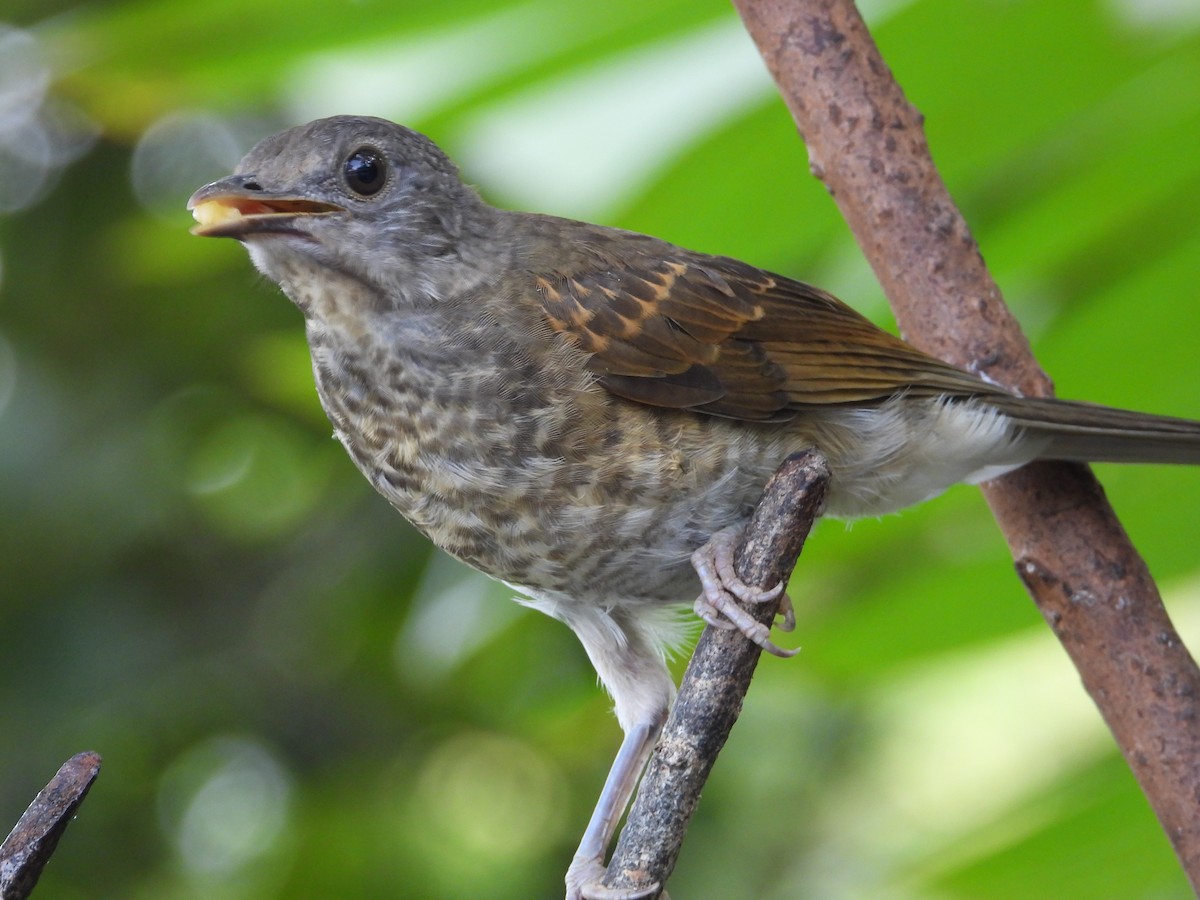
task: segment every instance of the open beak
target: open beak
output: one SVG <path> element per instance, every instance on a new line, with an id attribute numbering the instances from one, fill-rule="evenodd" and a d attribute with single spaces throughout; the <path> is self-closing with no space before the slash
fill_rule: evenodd
<path id="1" fill-rule="evenodd" d="M 303 237 L 310 235 L 298 225 L 299 219 L 345 212 L 344 208 L 333 203 L 283 196 L 276 196 L 260 191 L 250 191 L 235 182 L 241 179 L 225 179 L 202 187 L 192 195 L 187 206 L 198 223 L 190 232 L 198 236 L 243 238 L 255 234 L 287 234 Z"/>

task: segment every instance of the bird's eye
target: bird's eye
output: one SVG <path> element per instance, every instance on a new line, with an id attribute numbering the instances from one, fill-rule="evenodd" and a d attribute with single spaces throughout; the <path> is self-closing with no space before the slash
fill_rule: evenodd
<path id="1" fill-rule="evenodd" d="M 368 197 L 377 193 L 384 185 L 387 179 L 387 166 L 385 158 L 375 149 L 368 147 L 361 147 L 348 156 L 343 166 L 343 177 L 348 187 L 359 196 Z"/>

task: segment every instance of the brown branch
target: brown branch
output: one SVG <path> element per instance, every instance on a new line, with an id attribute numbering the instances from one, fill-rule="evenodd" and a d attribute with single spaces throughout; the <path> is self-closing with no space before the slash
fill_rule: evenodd
<path id="1" fill-rule="evenodd" d="M 39 793 L 0 847 L 0 900 L 23 900 L 30 895 L 67 826 L 86 796 L 100 769 L 101 758 L 94 752 L 82 752 L 74 756 L 62 765 L 52 780 Z"/>
<path id="2" fill-rule="evenodd" d="M 882 283 L 906 338 L 929 352 L 1029 394 L 1048 394 L 1051 389 L 985 266 L 964 219 L 954 205 L 932 162 L 919 114 L 896 84 L 851 0 L 733 0 L 795 118 L 808 149 L 813 172 L 829 189 Z M 1009 544 L 1020 576 L 1071 658 L 1173 844 L 1194 889 L 1200 889 L 1200 672 L 1172 626 L 1144 563 L 1135 552 L 1088 468 L 1063 464 L 1034 464 L 985 486 L 983 491 Z"/>
<path id="3" fill-rule="evenodd" d="M 605 885 L 619 889 L 644 888 L 653 884 L 664 885 L 675 865 L 684 835 L 703 785 L 738 716 L 761 652 L 760 648 L 737 632 L 708 627 L 703 632 L 681 682 L 680 691 L 646 771 L 608 868 Z M 823 507 L 829 475 L 826 461 L 815 451 L 790 455 L 768 483 L 735 555 L 735 573 L 747 584 L 765 589 L 788 580 L 814 521 Z M 758 605 L 750 610 L 757 620 L 770 625 L 778 609 L 778 601 Z"/>

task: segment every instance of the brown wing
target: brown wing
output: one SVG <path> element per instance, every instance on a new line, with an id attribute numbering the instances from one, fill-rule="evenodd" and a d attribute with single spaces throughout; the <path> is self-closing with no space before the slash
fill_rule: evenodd
<path id="1" fill-rule="evenodd" d="M 547 322 L 592 354 L 590 363 L 604 387 L 617 396 L 655 406 L 690 409 L 719 416 L 758 421 L 786 420 L 802 406 L 878 402 L 899 393 L 968 395 L 1002 393 L 976 377 L 926 355 L 881 329 L 834 297 L 810 285 L 773 275 L 732 259 L 694 254 L 652 238 L 583 225 L 588 231 L 576 245 L 588 248 L 559 270 L 532 275 Z"/>

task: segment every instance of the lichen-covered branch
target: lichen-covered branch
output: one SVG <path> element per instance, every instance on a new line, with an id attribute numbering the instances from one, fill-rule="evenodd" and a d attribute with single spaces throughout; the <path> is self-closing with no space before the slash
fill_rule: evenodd
<path id="1" fill-rule="evenodd" d="M 608 868 L 607 884 L 618 889 L 644 888 L 653 884 L 664 885 L 674 866 L 687 826 L 709 773 L 736 720 L 762 650 L 737 632 L 708 627 L 703 632 L 681 682 L 679 694 L 651 759 Z M 770 588 L 788 580 L 814 521 L 823 507 L 830 472 L 824 458 L 813 451 L 791 455 L 772 477 L 735 554 L 734 567 L 739 579 L 753 587 Z M 769 625 L 778 610 L 778 599 L 750 610 L 757 620 Z"/>
<path id="2" fill-rule="evenodd" d="M 62 765 L 54 777 L 36 797 L 0 847 L 0 900 L 25 900 L 31 893 L 71 819 L 75 814 L 99 772 L 101 759 L 95 752 L 82 752 L 74 756 Z"/>

